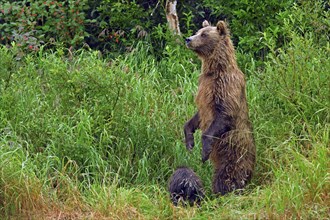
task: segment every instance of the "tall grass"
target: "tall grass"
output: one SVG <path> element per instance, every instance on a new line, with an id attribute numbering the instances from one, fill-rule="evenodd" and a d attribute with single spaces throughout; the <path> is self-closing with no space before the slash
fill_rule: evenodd
<path id="1" fill-rule="evenodd" d="M 64 49 L 27 55 L 19 61 L 15 61 L 15 48 L 0 47 L 0 217 L 7 218 L 138 219 L 211 219 L 282 218 L 329 219 L 329 201 L 330 92 L 330 44 L 317 45 L 313 34 L 301 35 L 293 31 L 287 47 L 270 54 L 263 70 L 259 70 L 252 65 L 248 67 L 247 89 L 251 120 L 253 124 L 257 148 L 257 166 L 253 180 L 243 195 L 230 194 L 223 197 L 211 196 L 211 185 L 212 167 L 209 163 L 201 165 L 199 134 L 196 134 L 196 146 L 192 153 L 186 151 L 183 143 L 182 125 L 195 113 L 194 96 L 196 91 L 200 64 L 193 55 L 180 46 L 171 46 L 164 52 L 165 58 L 158 62 L 150 52 L 150 46 L 141 43 L 130 53 L 111 60 L 100 58 L 98 52 L 77 51 L 69 57 Z M 175 208 L 171 205 L 166 191 L 167 179 L 175 167 L 182 164 L 190 166 L 201 176 L 209 196 L 200 208 Z"/>

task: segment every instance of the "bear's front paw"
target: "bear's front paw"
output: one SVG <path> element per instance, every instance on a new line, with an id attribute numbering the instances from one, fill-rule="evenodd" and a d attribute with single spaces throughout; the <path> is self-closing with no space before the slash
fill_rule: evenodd
<path id="1" fill-rule="evenodd" d="M 186 148 L 189 152 L 190 151 L 193 149 L 194 145 L 194 140 L 192 139 L 188 140 L 186 140 Z"/>
<path id="2" fill-rule="evenodd" d="M 187 128 L 186 129 L 186 125 L 184 131 L 185 136 L 185 140 L 186 148 L 189 152 L 190 151 L 193 149 L 194 145 L 194 139 L 193 132 L 189 132 Z"/>

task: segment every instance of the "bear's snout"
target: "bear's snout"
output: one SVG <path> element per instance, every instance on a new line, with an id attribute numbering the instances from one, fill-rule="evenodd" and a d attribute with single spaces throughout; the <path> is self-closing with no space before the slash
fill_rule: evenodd
<path id="1" fill-rule="evenodd" d="M 185 40 L 186 44 L 189 44 L 191 42 L 191 38 L 186 38 Z"/>

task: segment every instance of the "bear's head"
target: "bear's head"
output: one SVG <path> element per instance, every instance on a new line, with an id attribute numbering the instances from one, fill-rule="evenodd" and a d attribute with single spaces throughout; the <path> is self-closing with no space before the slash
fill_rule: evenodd
<path id="1" fill-rule="evenodd" d="M 211 26 L 206 20 L 202 23 L 203 28 L 199 30 L 196 34 L 186 39 L 186 46 L 190 49 L 194 51 L 201 57 L 207 57 L 211 55 L 217 47 L 229 40 L 229 30 L 227 27 L 226 23 L 223 21 L 219 21 L 216 26 Z"/>

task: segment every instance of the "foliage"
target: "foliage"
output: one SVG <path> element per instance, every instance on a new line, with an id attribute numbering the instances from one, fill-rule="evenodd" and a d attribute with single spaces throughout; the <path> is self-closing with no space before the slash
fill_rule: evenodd
<path id="1" fill-rule="evenodd" d="M 143 29 L 150 26 L 150 22 L 148 20 L 148 11 L 144 10 L 141 6 L 134 1 L 127 1 L 129 0 L 121 1 L 108 0 L 104 1 L 89 1 L 90 9 L 88 15 L 92 22 L 91 26 L 87 27 L 87 31 L 90 36 L 86 39 L 88 44 L 92 46 L 96 49 L 99 49 L 104 52 L 118 53 L 115 51 L 125 52 L 128 47 L 132 46 L 135 40 L 144 40 L 148 33 Z"/>
<path id="2" fill-rule="evenodd" d="M 23 50 L 38 50 L 42 44 L 50 42 L 61 42 L 67 46 L 81 44 L 83 41 L 86 34 L 84 26 L 85 18 L 84 10 L 86 6 L 86 0 L 72 1 L 73 0 L 65 1 L 45 0 L 31 1 L 26 0 L 22 1 L 16 1 L 10 2 L 2 0 L 0 18 L 0 31 L 1 43 L 6 44 L 10 44 L 11 41 L 15 41 L 18 47 L 22 47 Z"/>
<path id="3" fill-rule="evenodd" d="M 37 50 L 41 44 L 59 42 L 68 47 L 80 48 L 84 42 L 91 48 L 115 55 L 132 49 L 136 41 L 149 41 L 153 46 L 155 55 L 162 57 L 162 52 L 168 43 L 172 41 L 172 37 L 167 34 L 167 28 L 164 10 L 165 1 L 120 1 L 116 0 L 98 1 L 81 0 L 77 1 L 64 1 L 40 0 L 31 2 L 27 0 L 10 2 L 2 0 L 3 2 L 0 15 L 1 43 L 10 45 L 12 41 L 28 50 Z M 287 8 L 292 6 L 294 1 L 264 1 L 258 2 L 246 0 L 242 1 L 221 1 L 207 0 L 199 1 L 178 1 L 178 11 L 181 29 L 184 37 L 190 36 L 195 31 L 200 28 L 203 20 L 208 19 L 214 24 L 220 19 L 226 19 L 230 24 L 234 42 L 243 53 L 250 53 L 256 58 L 264 58 L 269 50 L 263 42 L 263 33 L 270 34 L 276 37 L 277 47 L 283 46 L 287 37 L 286 33 L 282 31 L 283 16 L 288 18 L 288 14 L 282 13 Z M 308 1 L 301 0 L 299 4 L 309 4 Z"/>

